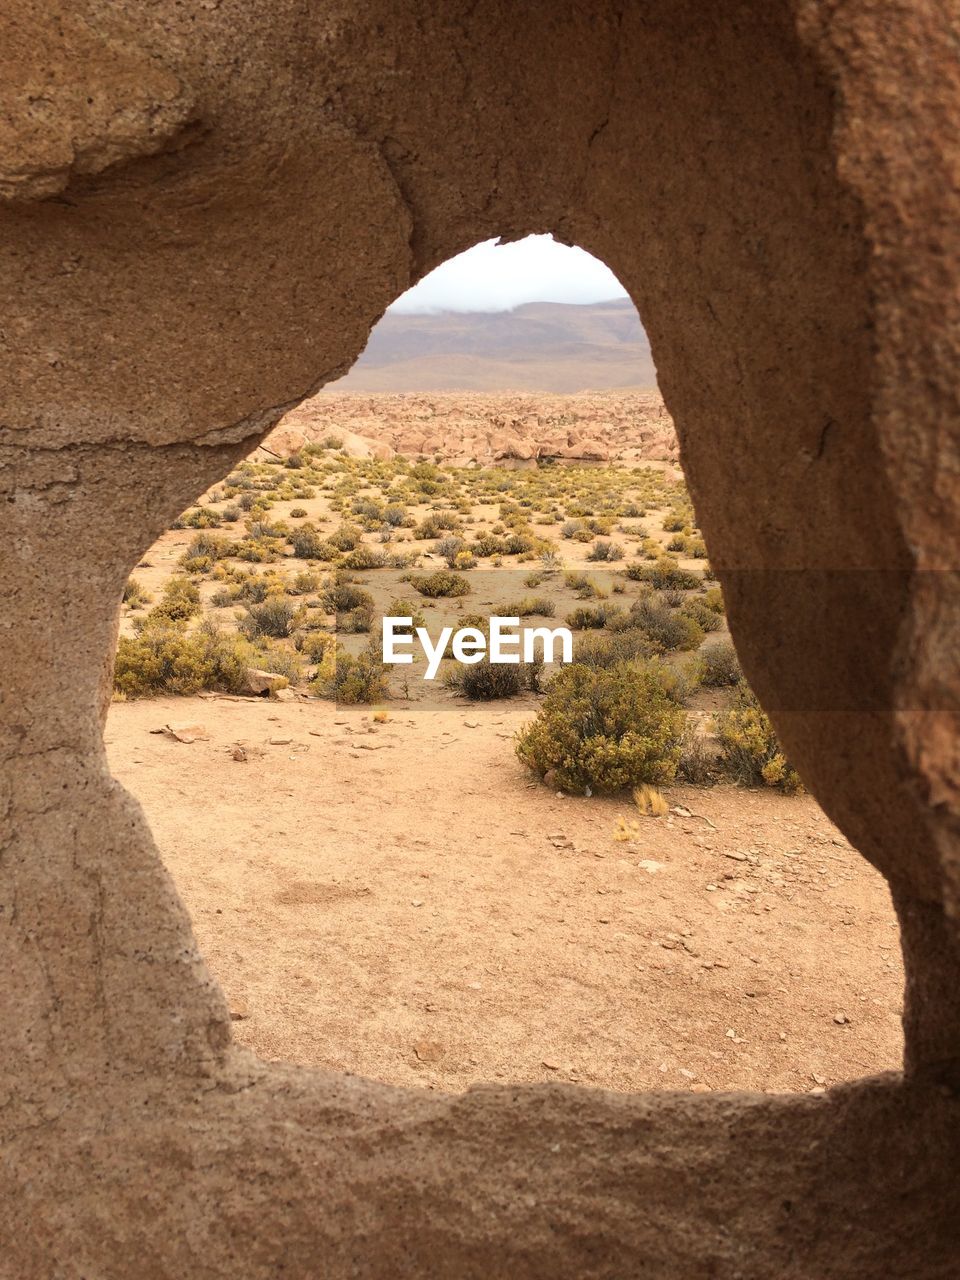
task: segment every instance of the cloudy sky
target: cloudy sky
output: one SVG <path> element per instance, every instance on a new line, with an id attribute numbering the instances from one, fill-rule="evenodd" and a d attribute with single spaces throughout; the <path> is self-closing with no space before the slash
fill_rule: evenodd
<path id="1" fill-rule="evenodd" d="M 549 301 L 583 303 L 596 302 L 626 296 L 613 272 L 582 249 L 561 245 L 546 234 L 503 245 L 492 240 L 478 245 L 441 265 L 395 302 L 390 309 L 394 312 L 479 311 L 507 310 L 528 301 Z"/>

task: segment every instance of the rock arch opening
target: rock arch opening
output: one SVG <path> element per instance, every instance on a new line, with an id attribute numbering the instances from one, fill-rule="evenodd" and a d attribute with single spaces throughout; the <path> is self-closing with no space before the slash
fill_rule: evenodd
<path id="1" fill-rule="evenodd" d="M 479 1079 L 580 1082 L 609 1087 L 820 1091 L 859 1070 L 895 1068 L 899 1060 L 900 977 L 896 925 L 882 880 L 864 866 L 810 797 L 793 798 L 795 775 L 742 677 L 680 465 L 672 422 L 659 395 L 648 344 L 630 299 L 546 302 L 523 293 L 622 290 L 592 259 L 581 281 L 557 244 L 550 285 L 512 265 L 521 243 L 472 267 L 469 253 L 426 280 L 380 322 L 352 372 L 288 414 L 251 454 L 188 508 L 142 559 L 126 587 L 108 740 L 113 770 L 144 804 L 208 959 L 227 993 L 237 1039 L 267 1058 L 350 1071 L 392 1083 L 463 1089 Z M 595 712 L 573 742 L 555 666 L 458 661 L 450 646 L 465 625 L 489 640 L 491 617 L 517 618 L 517 657 L 524 637 L 563 627 Z M 410 666 L 384 664 L 382 618 L 407 616 L 428 649 L 409 642 Z M 636 705 L 599 730 L 600 708 L 636 687 Z M 644 732 L 658 743 L 633 760 L 623 742 Z"/>

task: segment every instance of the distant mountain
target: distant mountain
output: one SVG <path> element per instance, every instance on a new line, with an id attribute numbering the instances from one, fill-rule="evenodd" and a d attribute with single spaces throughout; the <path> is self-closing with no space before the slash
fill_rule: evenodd
<path id="1" fill-rule="evenodd" d="M 373 331 L 367 346 L 350 373 L 326 389 L 338 392 L 435 392 L 446 391 L 570 393 L 656 387 L 656 376 L 648 342 L 632 302 L 626 299 L 587 305 L 540 302 L 523 305 L 511 311 L 415 315 L 387 313 Z"/>

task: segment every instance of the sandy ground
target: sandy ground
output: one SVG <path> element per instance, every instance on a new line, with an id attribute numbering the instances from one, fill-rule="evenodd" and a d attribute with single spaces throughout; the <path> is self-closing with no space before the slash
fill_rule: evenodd
<path id="1" fill-rule="evenodd" d="M 535 700 L 474 706 L 449 696 L 419 705 L 389 704 L 390 723 L 376 725 L 369 708 L 222 698 L 164 698 L 113 705 L 106 734 L 113 773 L 142 802 L 167 865 L 193 917 L 201 948 L 230 998 L 237 1038 L 263 1056 L 359 1073 L 393 1083 L 459 1090 L 481 1080 L 569 1080 L 621 1090 L 658 1088 L 808 1090 L 900 1065 L 901 971 L 896 924 L 884 882 L 832 827 L 813 799 L 724 787 L 670 789 L 667 799 L 701 817 L 641 818 L 623 801 L 561 797 L 533 780 L 513 756 L 511 736 L 534 711 Z M 169 722 L 203 725 L 210 738 L 187 743 L 150 732 Z M 614 838 L 621 815 L 639 827 L 633 841 Z"/>

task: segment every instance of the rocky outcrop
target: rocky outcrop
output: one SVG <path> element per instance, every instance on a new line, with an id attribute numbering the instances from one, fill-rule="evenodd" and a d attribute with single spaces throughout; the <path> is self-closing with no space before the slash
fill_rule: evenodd
<path id="1" fill-rule="evenodd" d="M 574 462 L 678 461 L 678 443 L 671 418 L 657 392 L 614 392 L 568 395 L 519 395 L 515 393 L 371 394 L 323 392 L 291 411 L 261 445 L 264 450 L 283 457 L 310 441 L 340 441 L 350 457 L 408 456 L 482 465 L 500 462 L 558 460 Z"/>

